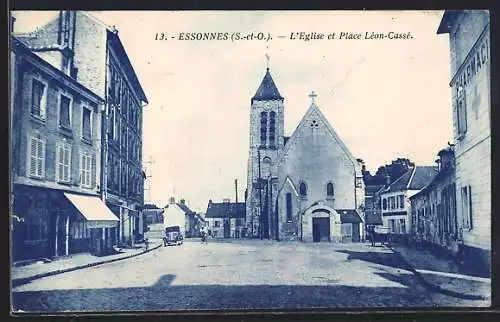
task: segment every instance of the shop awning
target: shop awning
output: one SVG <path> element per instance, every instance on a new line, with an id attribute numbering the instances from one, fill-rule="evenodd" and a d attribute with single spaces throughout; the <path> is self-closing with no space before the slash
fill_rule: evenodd
<path id="1" fill-rule="evenodd" d="M 64 194 L 68 199 L 85 218 L 88 222 L 89 228 L 115 227 L 119 220 L 115 214 L 110 210 L 100 198 L 93 196 L 79 195 L 65 192 Z"/>
<path id="2" fill-rule="evenodd" d="M 337 213 L 339 213 L 341 218 L 341 222 L 344 223 L 362 223 L 362 220 L 360 216 L 356 210 L 352 209 L 336 209 Z"/>

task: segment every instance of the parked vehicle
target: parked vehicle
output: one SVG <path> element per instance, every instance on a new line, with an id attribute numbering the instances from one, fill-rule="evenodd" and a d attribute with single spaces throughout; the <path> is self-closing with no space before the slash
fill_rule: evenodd
<path id="1" fill-rule="evenodd" d="M 180 228 L 180 226 L 172 226 L 168 227 L 165 227 L 165 236 L 163 237 L 164 247 L 172 245 L 182 245 L 184 237 Z"/>
<path id="2" fill-rule="evenodd" d="M 390 242 L 390 238 L 389 229 L 388 227 L 380 226 L 374 226 L 373 229 L 371 236 L 371 243 L 373 247 L 377 243 L 386 244 Z"/>

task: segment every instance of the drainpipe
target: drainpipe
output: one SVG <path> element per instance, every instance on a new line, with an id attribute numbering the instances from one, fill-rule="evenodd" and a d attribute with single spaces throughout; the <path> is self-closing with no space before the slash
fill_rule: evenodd
<path id="1" fill-rule="evenodd" d="M 66 256 L 69 255 L 69 219 L 70 215 L 69 214 L 66 216 L 65 239 L 65 254 Z"/>
<path id="2" fill-rule="evenodd" d="M 58 243 L 59 235 L 59 214 L 57 214 L 56 217 L 56 222 L 55 241 L 55 257 L 59 256 L 58 255 Z"/>

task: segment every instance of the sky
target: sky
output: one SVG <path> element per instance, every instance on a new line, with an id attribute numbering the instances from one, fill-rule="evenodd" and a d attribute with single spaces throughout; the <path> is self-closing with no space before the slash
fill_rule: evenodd
<path id="1" fill-rule="evenodd" d="M 240 201 L 244 195 L 248 157 L 250 101 L 261 81 L 269 64 L 272 77 L 285 100 L 285 135 L 291 135 L 310 105 L 309 93 L 313 90 L 317 93 L 316 103 L 354 156 L 363 160 L 373 175 L 377 168 L 399 157 L 406 157 L 419 165 L 434 165 L 437 152 L 453 140 L 448 34 L 440 35 L 436 33 L 443 11 L 245 11 L 101 11 L 90 13 L 108 25 L 115 26 L 149 101 L 143 113 L 143 161 L 153 160 L 148 169 L 145 199 L 163 207 L 171 196 L 185 200 L 194 211 L 205 212 L 209 198 L 218 202 L 225 198 L 235 199 L 234 179 L 238 179 L 238 194 Z M 267 40 L 177 40 L 180 32 L 220 32 L 248 34 L 262 32 L 273 39 Z M 57 12 L 12 12 L 17 19 L 14 32 L 30 31 L 55 17 Z M 411 33 L 412 39 L 364 39 L 366 33 Z M 337 39 L 308 40 L 290 39 L 290 34 L 298 32 L 324 34 L 324 38 L 335 32 Z M 340 32 L 361 33 L 361 39 L 338 39 Z M 168 40 L 155 40 L 156 34 L 165 33 Z"/>

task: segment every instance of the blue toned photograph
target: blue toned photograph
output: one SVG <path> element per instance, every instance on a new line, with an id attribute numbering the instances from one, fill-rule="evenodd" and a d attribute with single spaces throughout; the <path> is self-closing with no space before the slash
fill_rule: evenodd
<path id="1" fill-rule="evenodd" d="M 490 13 L 485 10 L 400 11 L 59 11 L 10 11 L 9 47 L 10 237 L 11 315 L 67 313 L 133 312 L 230 312 L 320 310 L 430 310 L 491 307 L 491 158 Z"/>

